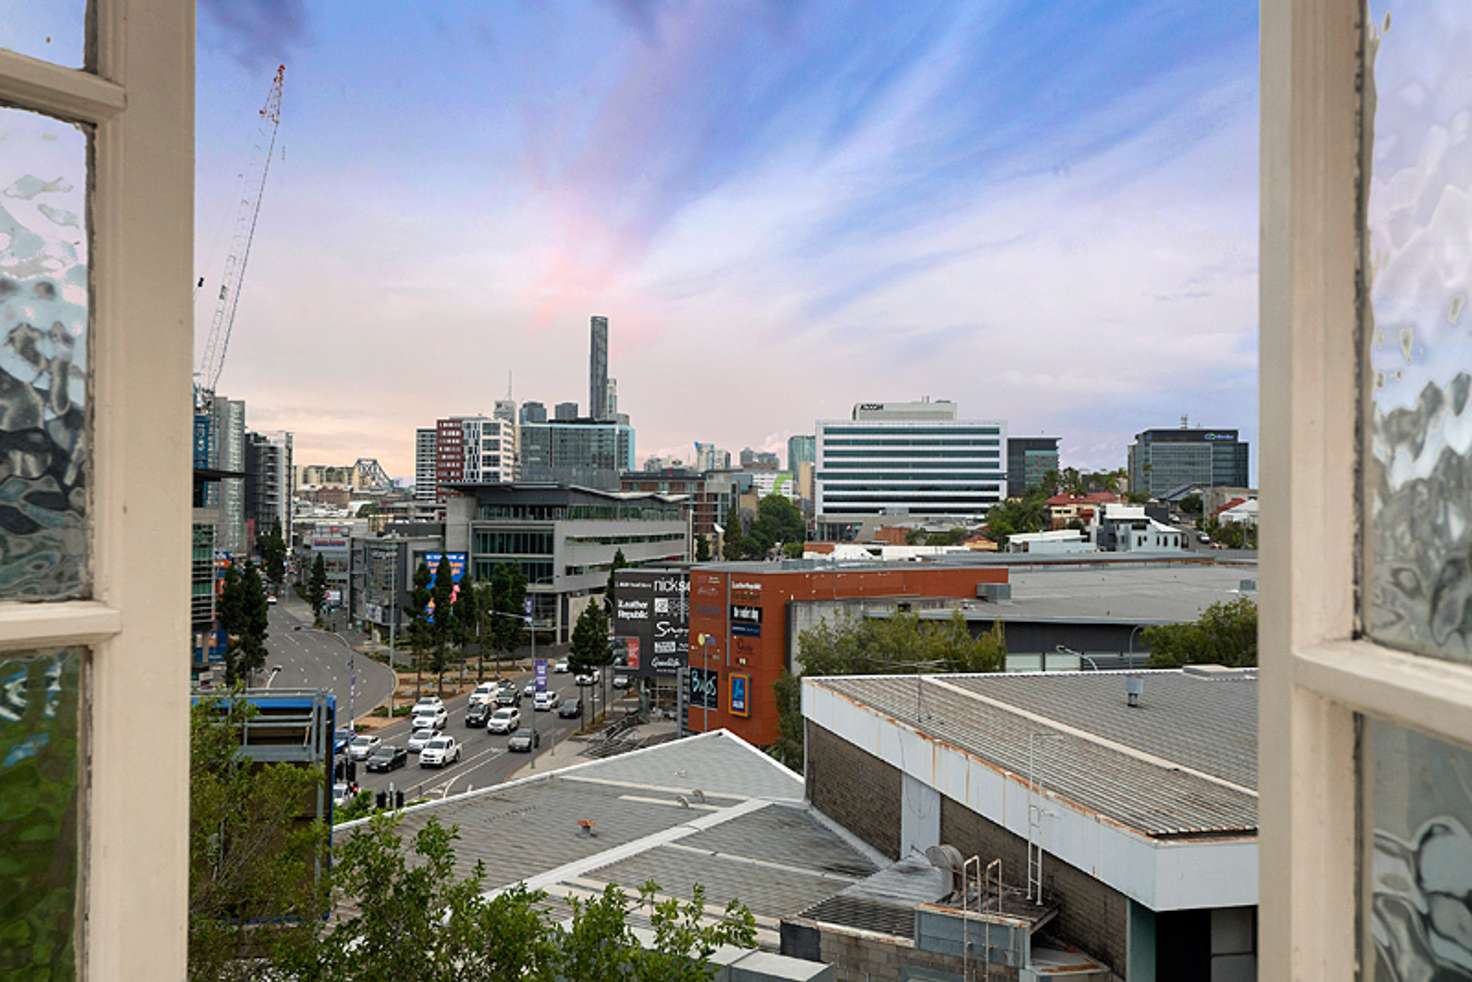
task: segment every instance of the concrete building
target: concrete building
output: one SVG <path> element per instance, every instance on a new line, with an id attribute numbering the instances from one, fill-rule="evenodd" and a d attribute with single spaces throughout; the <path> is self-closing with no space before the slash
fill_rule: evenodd
<path id="1" fill-rule="evenodd" d="M 697 440 L 694 445 L 695 453 L 694 468 L 699 471 L 728 470 L 731 466 L 731 457 L 729 452 L 722 450 L 712 443 L 703 443 Z"/>
<path id="2" fill-rule="evenodd" d="M 1063 529 L 1073 522 L 1078 522 L 1086 526 L 1091 523 L 1099 508 L 1108 504 L 1116 504 L 1120 502 L 1120 496 L 1112 492 L 1092 492 L 1082 495 L 1058 494 L 1047 499 L 1046 504 L 1051 530 Z"/>
<path id="3" fill-rule="evenodd" d="M 534 598 L 536 623 L 549 632 L 554 643 L 565 643 L 583 607 L 602 598 L 615 554 L 621 550 L 628 564 L 687 561 L 690 555 L 690 520 L 683 500 L 651 493 L 625 493 L 554 484 L 458 484 L 447 502 L 445 539 L 446 551 L 468 553 L 468 571 L 477 579 L 488 579 L 497 562 L 519 565 L 528 580 L 528 594 Z"/>
<path id="4" fill-rule="evenodd" d="M 818 420 L 816 439 L 815 519 L 819 538 L 847 539 L 866 516 L 885 515 L 979 523 L 992 505 L 1005 497 L 1006 476 L 1003 452 L 1007 431 L 1004 421 L 961 420 L 953 402 L 924 400 L 904 403 L 864 403 L 855 406 L 848 420 Z"/>
<path id="5" fill-rule="evenodd" d="M 1185 533 L 1148 515 L 1144 506 L 1117 504 L 1103 504 L 1095 514 L 1088 530 L 1095 544 L 1101 551 L 1143 553 L 1178 552 L 1186 548 Z"/>
<path id="6" fill-rule="evenodd" d="M 444 486 L 453 483 L 492 483 L 513 481 L 516 477 L 516 427 L 509 419 L 480 416 L 455 416 L 438 420 L 436 427 L 436 470 L 437 500 L 442 504 L 445 498 Z"/>
<path id="7" fill-rule="evenodd" d="M 1007 441 L 1007 497 L 1022 497 L 1030 490 L 1040 487 L 1047 474 L 1059 472 L 1059 437 L 1024 437 L 1008 436 Z"/>
<path id="8" fill-rule="evenodd" d="M 616 378 L 610 377 L 608 380 L 606 390 L 606 418 L 617 419 L 622 415 L 618 412 L 618 388 Z"/>
<path id="9" fill-rule="evenodd" d="M 245 402 L 213 394 L 208 404 L 195 418 L 195 466 L 232 475 L 207 483 L 201 506 L 210 509 L 216 518 L 214 549 L 242 557 L 248 547 L 245 520 L 245 477 L 246 457 Z"/>
<path id="10" fill-rule="evenodd" d="M 545 423 L 527 423 L 521 429 L 520 452 L 521 480 L 533 483 L 554 483 L 571 484 L 608 490 L 617 490 L 622 472 L 635 470 L 635 433 L 632 426 L 614 421 L 587 418 L 566 420 L 559 418 Z"/>
<path id="11" fill-rule="evenodd" d="M 609 385 L 608 368 L 608 321 L 605 316 L 591 316 L 590 329 L 589 392 L 589 416 L 596 421 L 609 418 L 611 411 L 608 404 Z"/>
<path id="12" fill-rule="evenodd" d="M 579 418 L 579 404 L 576 402 L 561 402 L 556 404 L 554 411 L 554 419 L 558 421 L 574 421 Z"/>
<path id="13" fill-rule="evenodd" d="M 790 436 L 787 442 L 787 470 L 795 474 L 799 472 L 801 463 L 816 463 L 816 435 L 799 435 Z"/>
<path id="14" fill-rule="evenodd" d="M 1021 533 L 1008 536 L 1005 551 L 1009 553 L 1019 553 L 1037 555 L 1059 555 L 1089 553 L 1097 552 L 1097 548 L 1082 529 L 1060 529 L 1034 533 Z"/>
<path id="15" fill-rule="evenodd" d="M 1239 439 L 1237 429 L 1206 429 L 1182 427 L 1177 429 L 1151 429 L 1138 433 L 1128 452 L 1129 487 L 1157 497 L 1183 485 L 1246 487 L 1249 483 L 1249 444 Z"/>
<path id="16" fill-rule="evenodd" d="M 246 434 L 245 477 L 245 519 L 255 538 L 265 535 L 273 525 L 281 529 L 283 538 L 289 535 L 293 523 L 294 469 L 292 462 L 293 434 L 286 431 L 263 433 L 251 431 Z"/>
<path id="17" fill-rule="evenodd" d="M 747 470 L 752 479 L 752 488 L 758 500 L 774 493 L 793 501 L 797 500 L 799 496 L 795 480 L 790 472 L 785 471 L 758 469 Z"/>
<path id="18" fill-rule="evenodd" d="M 651 471 L 647 467 L 644 471 L 623 473 L 619 490 L 626 492 L 652 493 L 685 498 L 690 515 L 693 535 L 708 538 L 714 536 L 716 525 L 724 526 L 726 517 L 736 503 L 736 484 L 720 472 L 706 473 L 680 468 Z"/>
<path id="19" fill-rule="evenodd" d="M 539 401 L 528 401 L 521 404 L 518 423 L 537 422 L 545 422 L 548 417 L 545 405 Z"/>
<path id="20" fill-rule="evenodd" d="M 748 470 L 775 470 L 780 467 L 780 461 L 776 453 L 755 450 L 749 446 L 741 450 L 739 456 L 740 468 Z"/>
<path id="21" fill-rule="evenodd" d="M 1046 933 L 1108 971 L 1084 977 L 1127 980 L 1254 980 L 1257 976 L 1257 688 L 1255 671 L 1198 666 L 1181 671 L 805 678 L 802 684 L 807 798 L 815 808 L 891 860 L 902 861 L 945 845 L 993 872 L 986 899 L 1012 917 L 1009 931 L 977 923 L 970 937 L 1005 972 L 1004 979 L 1049 977 L 1026 973 L 1017 930 L 1036 939 L 1036 925 L 1015 920 L 1031 910 L 1046 910 Z M 840 942 L 859 933 L 871 944 L 892 936 L 888 978 L 958 977 L 917 972 L 918 951 L 927 950 L 926 908 L 898 894 L 876 891 L 861 910 L 811 911 L 809 940 L 841 978 L 863 978 L 836 963 L 836 954 L 859 954 Z"/>
<path id="22" fill-rule="evenodd" d="M 437 449 L 437 427 L 420 427 L 415 430 L 415 487 L 414 496 L 417 501 L 433 503 L 436 499 Z"/>
<path id="23" fill-rule="evenodd" d="M 443 539 L 436 526 L 432 529 L 423 529 L 423 534 L 370 536 L 353 535 L 349 545 L 349 596 L 348 605 L 353 621 L 365 631 L 373 633 L 386 643 L 392 626 L 399 644 L 405 644 L 405 619 L 404 608 L 410 604 L 414 573 L 425 556 L 444 552 Z"/>
<path id="24" fill-rule="evenodd" d="M 345 606 L 350 599 L 351 542 L 352 536 L 366 534 L 366 522 L 359 520 L 342 520 L 338 521 L 314 521 L 298 524 L 298 540 L 301 544 L 296 554 L 299 581 L 304 585 L 318 555 L 323 558 L 327 577 L 327 604 L 334 606 Z"/>

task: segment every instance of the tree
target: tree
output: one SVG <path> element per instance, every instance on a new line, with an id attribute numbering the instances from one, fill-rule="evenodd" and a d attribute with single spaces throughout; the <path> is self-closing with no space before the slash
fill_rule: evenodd
<path id="1" fill-rule="evenodd" d="M 698 562 L 705 562 L 711 559 L 711 551 L 708 537 L 702 535 L 696 537 L 695 544 L 695 560 Z"/>
<path id="2" fill-rule="evenodd" d="M 1202 515 L 1203 505 L 1201 494 L 1194 493 L 1184 496 L 1178 503 L 1180 511 L 1185 514 L 1196 515 Z"/>
<path id="3" fill-rule="evenodd" d="M 1150 494 L 1145 491 L 1130 491 L 1125 496 L 1126 502 L 1130 504 L 1142 505 L 1148 503 L 1151 499 Z"/>
<path id="4" fill-rule="evenodd" d="M 764 558 L 774 545 L 806 542 L 806 524 L 798 507 L 783 495 L 772 492 L 758 502 L 757 515 L 748 533 L 749 541 L 746 551 L 751 558 Z"/>
<path id="5" fill-rule="evenodd" d="M 312 920 L 307 931 L 284 939 L 274 954 L 275 977 L 307 982 L 368 982 L 401 976 L 409 964 L 416 979 L 437 982 L 461 979 L 516 979 L 532 981 L 619 979 L 635 982 L 693 982 L 710 978 L 709 956 L 721 945 L 749 947 L 755 943 L 755 919 L 748 909 L 732 900 L 717 923 L 704 923 L 704 891 L 696 885 L 689 901 L 657 900 L 658 885 L 646 882 L 635 899 L 613 885 L 589 900 L 574 900 L 572 922 L 566 928 L 542 916 L 545 894 L 517 886 L 488 898 L 481 863 L 464 879 L 454 877 L 456 829 L 446 829 L 433 817 L 415 836 L 408 856 L 393 816 L 379 815 L 342 843 L 335 856 L 334 907 L 353 911 L 333 920 Z M 631 931 L 627 916 L 635 908 L 647 916 L 655 939 L 647 949 Z"/>
<path id="6" fill-rule="evenodd" d="M 745 539 L 741 509 L 739 504 L 735 504 L 728 510 L 722 538 L 721 555 L 722 560 L 739 560 L 745 558 L 748 548 Z"/>
<path id="7" fill-rule="evenodd" d="M 609 623 L 607 614 L 599 604 L 590 603 L 583 610 L 575 624 L 569 650 L 570 667 L 576 672 L 584 672 L 610 665 L 614 657 L 608 638 Z M 605 711 L 607 701 L 605 688 L 604 703 Z M 606 683 L 606 676 L 601 680 Z"/>
<path id="8" fill-rule="evenodd" d="M 265 537 L 260 540 L 259 548 L 266 577 L 271 584 L 273 592 L 279 595 L 285 574 L 286 546 L 279 523 L 274 523 Z"/>
<path id="9" fill-rule="evenodd" d="M 320 622 L 322 610 L 326 600 L 327 582 L 327 576 L 324 556 L 320 553 L 316 553 L 309 576 L 308 585 L 308 602 L 312 608 L 315 620 Z"/>
<path id="10" fill-rule="evenodd" d="M 1009 535 L 1042 531 L 1048 527 L 1048 514 L 1046 500 L 1040 491 L 1034 491 L 1020 499 L 1011 499 L 993 504 L 988 511 L 986 522 L 986 535 L 995 542 L 1004 543 Z"/>
<path id="11" fill-rule="evenodd" d="M 496 674 L 500 676 L 502 656 L 512 656 L 523 643 L 525 599 L 527 595 L 525 575 L 519 566 L 508 563 L 498 563 L 493 567 L 489 585 L 489 604 L 487 610 L 486 634 L 497 657 Z"/>
<path id="12" fill-rule="evenodd" d="M 1141 632 L 1141 640 L 1150 653 L 1149 667 L 1168 668 L 1191 664 L 1217 664 L 1233 667 L 1257 666 L 1257 605 L 1249 598 L 1243 597 L 1232 601 L 1216 603 L 1208 607 L 1195 622 L 1147 627 Z"/>
<path id="13" fill-rule="evenodd" d="M 456 586 L 453 580 L 453 571 L 448 554 L 442 554 L 437 568 L 434 573 L 431 594 L 433 606 L 430 628 L 431 648 L 431 669 L 436 676 L 437 692 L 442 692 L 444 671 L 447 665 L 447 649 L 454 635 L 455 623 L 453 608 Z"/>
<path id="14" fill-rule="evenodd" d="M 258 568 L 254 563 L 246 563 L 243 569 L 234 563 L 226 569 L 217 610 L 218 622 L 226 637 L 225 652 L 226 685 L 232 686 L 238 681 L 248 681 L 252 673 L 264 666 L 267 652 L 265 644 L 268 634 L 269 610 Z"/>
<path id="15" fill-rule="evenodd" d="M 246 620 L 241 571 L 233 562 L 225 568 L 215 614 L 225 641 L 224 660 L 227 686 L 234 686 L 241 676 L 239 660 L 240 654 L 234 639 L 244 634 Z"/>
<path id="16" fill-rule="evenodd" d="M 465 657 L 472 642 L 478 641 L 481 618 L 479 612 L 479 604 L 483 591 L 476 588 L 480 586 L 466 575 L 462 580 L 452 606 L 454 643 L 461 649 L 461 681 L 464 682 Z"/>
<path id="17" fill-rule="evenodd" d="M 614 609 L 616 585 L 616 575 L 619 570 L 629 565 L 620 547 L 611 561 L 604 599 L 605 608 L 610 612 Z"/>
<path id="18" fill-rule="evenodd" d="M 190 853 L 188 965 L 191 980 L 243 980 L 257 978 L 258 959 L 266 944 L 306 940 L 326 907 L 325 885 L 316 872 L 324 866 L 327 833 L 323 823 L 302 817 L 302 802 L 312 802 L 324 779 L 321 769 L 282 763 L 261 764 L 244 759 L 239 752 L 241 730 L 255 710 L 237 690 L 228 698 L 203 700 L 191 710 Z"/>
<path id="19" fill-rule="evenodd" d="M 962 614 L 957 610 L 946 622 L 922 621 L 918 614 L 898 611 L 888 618 L 846 618 L 836 623 L 826 620 L 800 634 L 799 645 L 803 675 L 907 674 L 917 672 L 996 672 L 1005 668 L 1006 647 L 1001 622 L 996 620 L 990 632 L 974 638 Z M 779 739 L 772 749 L 773 757 L 798 770 L 803 766 L 803 726 L 799 678 L 785 672 L 775 685 L 779 712 Z"/>
<path id="20" fill-rule="evenodd" d="M 416 674 L 416 698 L 420 695 L 422 684 L 421 676 L 423 656 L 433 642 L 429 621 L 428 607 L 432 598 L 431 589 L 432 576 L 426 563 L 421 559 L 416 568 L 412 586 L 409 592 L 409 602 L 403 610 L 408 616 L 406 631 L 407 640 L 411 650 Z"/>

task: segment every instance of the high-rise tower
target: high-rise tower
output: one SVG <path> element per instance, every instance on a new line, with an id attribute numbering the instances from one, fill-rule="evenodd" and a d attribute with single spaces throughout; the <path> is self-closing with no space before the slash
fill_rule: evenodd
<path id="1" fill-rule="evenodd" d="M 606 317 L 594 315 L 591 319 L 589 394 L 589 416 L 598 421 L 609 417 L 609 409 L 607 404 L 608 390 L 608 321 Z"/>

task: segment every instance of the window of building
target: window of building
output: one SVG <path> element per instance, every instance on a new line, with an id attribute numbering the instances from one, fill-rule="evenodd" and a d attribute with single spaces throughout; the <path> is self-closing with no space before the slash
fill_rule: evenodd
<path id="1" fill-rule="evenodd" d="M 1465 938 L 1472 881 L 1466 828 L 1472 827 L 1472 576 L 1465 559 L 1472 537 L 1465 475 L 1472 472 L 1472 343 L 1466 307 L 1472 217 L 1464 206 L 1472 157 L 1466 122 L 1472 99 L 1464 58 L 1472 34 L 1472 6 L 1453 0 L 1399 6 L 1343 0 L 1262 5 L 1262 252 L 1261 256 L 1262 552 L 1261 857 L 1260 978 L 1452 978 L 1472 965 Z"/>
<path id="2" fill-rule="evenodd" d="M 44 32 L 23 36 L 35 18 L 8 14 L 0 23 L 0 189 L 12 227 L 0 237 L 0 333 L 23 371 L 6 364 L 8 390 L 36 408 L 33 417 L 9 413 L 6 434 L 19 440 L 4 480 L 12 514 L 0 534 L 0 678 L 7 712 L 0 714 L 0 835 L 6 843 L 0 976 L 26 972 L 41 951 L 52 978 L 178 978 L 184 975 L 188 824 L 187 692 L 180 684 L 182 642 L 190 632 L 192 546 L 190 460 L 185 448 L 158 433 L 190 434 L 191 314 L 189 287 L 193 174 L 192 84 L 193 10 L 169 0 L 56 1 Z M 149 690 L 148 712 L 136 711 L 139 686 Z"/>

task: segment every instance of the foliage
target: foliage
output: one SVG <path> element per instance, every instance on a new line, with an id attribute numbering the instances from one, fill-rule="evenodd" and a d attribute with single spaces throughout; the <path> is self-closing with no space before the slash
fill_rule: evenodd
<path id="1" fill-rule="evenodd" d="M 433 616 L 429 623 L 431 670 L 436 676 L 438 688 L 442 688 L 444 675 L 448 660 L 448 647 L 456 633 L 456 620 L 453 608 L 456 591 L 451 563 L 448 554 L 443 554 L 434 575 L 431 596 L 433 604 Z"/>
<path id="2" fill-rule="evenodd" d="M 700 562 L 710 561 L 711 553 L 710 543 L 708 537 L 702 535 L 696 537 L 695 544 L 695 561 Z"/>
<path id="3" fill-rule="evenodd" d="M 791 559 L 800 559 L 804 556 L 805 546 L 803 542 L 787 542 L 782 545 L 782 551 L 784 558 Z"/>
<path id="4" fill-rule="evenodd" d="M 308 601 L 313 611 L 315 619 L 320 619 L 323 607 L 326 601 L 327 577 L 324 557 L 321 553 L 317 553 L 312 564 L 307 587 Z"/>
<path id="5" fill-rule="evenodd" d="M 1257 662 L 1257 605 L 1249 598 L 1243 597 L 1232 601 L 1213 604 L 1205 610 L 1197 621 L 1189 623 L 1147 627 L 1140 633 L 1143 643 L 1150 651 L 1149 667 L 1167 668 L 1196 663 L 1238 667 L 1255 666 Z"/>
<path id="6" fill-rule="evenodd" d="M 264 666 L 267 653 L 265 642 L 268 636 L 269 608 L 259 569 L 254 563 L 246 563 L 243 569 L 234 564 L 226 569 L 216 615 L 226 636 L 225 657 L 226 684 L 232 686 L 239 680 L 249 680 L 251 674 Z"/>
<path id="7" fill-rule="evenodd" d="M 1202 514 L 1203 504 L 1202 498 L 1200 494 L 1193 493 L 1185 496 L 1178 501 L 1178 506 L 1181 512 L 1185 514 L 1198 515 Z"/>
<path id="8" fill-rule="evenodd" d="M 409 602 L 403 609 L 408 618 L 406 629 L 406 638 L 412 653 L 416 674 L 421 670 L 423 656 L 433 642 L 428 609 L 432 596 L 430 588 L 432 576 L 426 563 L 421 559 L 416 568 L 409 594 Z M 416 695 L 418 687 L 416 682 Z"/>
<path id="9" fill-rule="evenodd" d="M 1148 503 L 1151 499 L 1150 494 L 1146 491 L 1130 491 L 1124 496 L 1127 504 L 1141 505 Z"/>
<path id="10" fill-rule="evenodd" d="M 574 901 L 570 928 L 551 923 L 539 911 L 546 895 L 517 886 L 487 898 L 483 866 L 478 863 L 464 879 L 456 878 L 453 845 L 459 834 L 432 818 L 414 837 L 411 857 L 406 855 L 395 817 L 380 815 L 343 842 L 337 853 L 333 899 L 342 905 L 350 901 L 355 911 L 332 921 L 313 922 L 311 934 L 287 938 L 275 955 L 276 977 L 308 982 L 367 982 L 403 976 L 408 966 L 417 982 L 449 982 L 462 979 L 519 979 L 535 982 L 562 980 L 623 979 L 635 982 L 685 982 L 712 978 L 708 957 L 722 944 L 750 947 L 755 941 L 755 920 L 748 909 L 732 901 L 719 924 L 702 924 L 704 893 L 696 886 L 691 901 L 659 900 L 657 885 L 647 882 L 634 902 L 613 885 L 593 899 Z M 654 947 L 643 948 L 626 921 L 634 903 L 648 916 L 654 933 Z"/>
<path id="11" fill-rule="evenodd" d="M 957 610 L 946 622 L 922 621 L 918 614 L 900 611 L 888 618 L 846 618 L 836 622 L 824 621 L 800 634 L 799 655 L 803 674 L 811 676 L 1001 671 L 1005 665 L 1006 645 L 1000 620 L 994 623 L 992 632 L 973 638 L 962 614 Z M 801 769 L 803 761 L 803 726 L 800 701 L 800 678 L 785 672 L 775 685 L 779 712 L 779 739 L 772 749 L 773 755 L 794 769 Z"/>
<path id="12" fill-rule="evenodd" d="M 260 764 L 246 760 L 239 752 L 242 727 L 255 711 L 237 688 L 229 698 L 202 700 L 191 712 L 189 939 L 189 977 L 194 980 L 243 980 L 257 977 L 255 962 L 244 959 L 261 956 L 264 944 L 310 934 L 325 906 L 325 886 L 315 875 L 327 845 L 325 824 L 302 814 L 324 781 L 322 769 L 283 763 Z"/>
<path id="13" fill-rule="evenodd" d="M 574 626 L 569 652 L 570 667 L 579 672 L 611 664 L 613 656 L 608 640 L 609 623 L 607 614 L 599 604 L 589 603 L 583 610 Z"/>
<path id="14" fill-rule="evenodd" d="M 1200 522 L 1201 527 L 1213 541 L 1222 544 L 1225 548 L 1240 549 L 1256 549 L 1258 545 L 1258 531 L 1256 525 L 1248 523 L 1220 522 L 1213 516 Z"/>
<path id="15" fill-rule="evenodd" d="M 783 495 L 772 492 L 758 502 L 757 515 L 745 537 L 743 553 L 748 558 L 764 558 L 776 544 L 803 543 L 806 539 L 806 524 L 798 507 Z"/>
<path id="16" fill-rule="evenodd" d="M 1039 491 L 1034 491 L 1020 499 L 1010 499 L 993 504 L 988 512 L 986 522 L 986 536 L 995 542 L 1004 543 L 1009 535 L 1043 531 L 1048 527 L 1048 514 L 1045 496 Z"/>
<path id="17" fill-rule="evenodd" d="M 616 575 L 619 570 L 629 565 L 620 547 L 616 552 L 611 562 L 604 597 L 605 608 L 611 612 L 614 608 Z"/>
<path id="18" fill-rule="evenodd" d="M 268 533 L 258 542 L 258 548 L 261 555 L 264 572 L 274 591 L 279 594 L 285 575 L 285 565 L 287 549 L 279 521 L 273 524 Z"/>
<path id="19" fill-rule="evenodd" d="M 489 602 L 486 626 L 486 634 L 498 659 L 498 675 L 500 657 L 514 654 L 523 642 L 524 630 L 523 617 L 526 594 L 526 579 L 520 567 L 509 563 L 499 563 L 493 567 L 489 583 Z"/>
<path id="20" fill-rule="evenodd" d="M 375 808 L 374 792 L 366 789 L 362 789 L 340 806 L 335 807 L 333 811 L 333 824 L 336 825 L 366 817 L 373 813 Z"/>
<path id="21" fill-rule="evenodd" d="M 746 558 L 748 547 L 746 540 L 742 510 L 739 505 L 733 503 L 727 514 L 721 544 L 721 558 L 728 561 Z"/>

